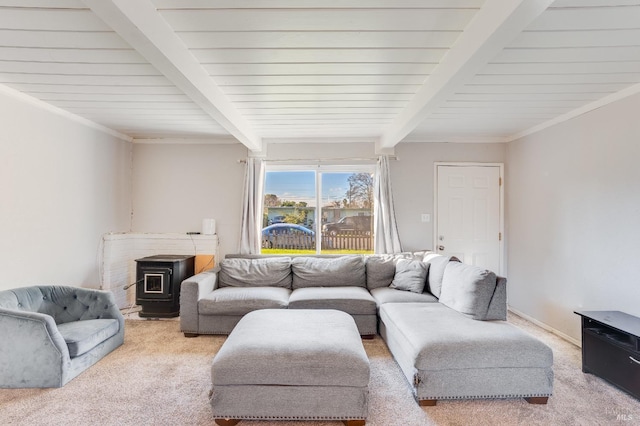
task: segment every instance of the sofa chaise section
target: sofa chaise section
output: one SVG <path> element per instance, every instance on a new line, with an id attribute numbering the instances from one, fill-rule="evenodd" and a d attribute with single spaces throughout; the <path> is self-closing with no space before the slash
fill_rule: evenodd
<path id="1" fill-rule="evenodd" d="M 553 391 L 553 354 L 548 346 L 514 326 L 506 322 L 506 279 L 484 269 L 447 259 L 431 258 L 429 285 L 439 298 L 437 303 L 382 303 L 379 308 L 379 332 L 407 379 L 421 405 L 433 405 L 440 399 L 497 398 L 524 398 L 531 403 L 545 403 Z"/>
<path id="2" fill-rule="evenodd" d="M 383 305 L 380 310 L 382 336 L 412 388 L 421 405 L 435 405 L 436 400 L 449 399 L 499 398 L 524 398 L 533 403 L 544 403 L 553 392 L 553 354 L 548 346 L 505 321 L 480 321 L 467 317 L 444 305 L 437 303 L 393 303 Z"/>

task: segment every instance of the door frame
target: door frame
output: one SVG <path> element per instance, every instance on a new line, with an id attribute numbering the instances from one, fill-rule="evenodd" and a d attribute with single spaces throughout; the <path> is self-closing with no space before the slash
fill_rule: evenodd
<path id="1" fill-rule="evenodd" d="M 437 234 L 438 226 L 438 166 L 444 166 L 467 167 L 498 167 L 500 180 L 499 191 L 499 230 L 501 237 L 499 240 L 499 270 L 494 272 L 499 275 L 506 276 L 506 270 L 504 249 L 506 238 L 504 228 L 504 188 L 505 184 L 504 173 L 504 163 L 474 162 L 434 162 L 434 196 L 433 203 L 434 207 L 433 234 L 433 247 L 435 252 L 438 245 L 438 238 Z"/>

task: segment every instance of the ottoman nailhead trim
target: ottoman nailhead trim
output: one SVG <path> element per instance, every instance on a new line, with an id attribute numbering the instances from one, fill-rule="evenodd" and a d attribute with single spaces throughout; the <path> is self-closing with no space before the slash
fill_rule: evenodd
<path id="1" fill-rule="evenodd" d="M 366 420 L 366 417 L 356 416 L 319 416 L 315 417 L 305 416 L 255 416 L 235 415 L 231 415 L 223 416 L 225 415 L 214 414 L 214 419 L 233 419 L 256 420 Z"/>

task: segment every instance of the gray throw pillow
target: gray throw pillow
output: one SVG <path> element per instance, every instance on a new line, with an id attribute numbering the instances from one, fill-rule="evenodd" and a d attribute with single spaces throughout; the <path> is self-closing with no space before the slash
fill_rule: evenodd
<path id="1" fill-rule="evenodd" d="M 449 262 L 446 267 L 444 274 L 439 302 L 449 307 L 458 311 L 467 316 L 477 320 L 486 320 L 489 306 L 495 290 L 497 277 L 494 273 L 476 266 L 455 262 Z"/>
<path id="2" fill-rule="evenodd" d="M 425 287 L 428 270 L 428 265 L 418 260 L 413 260 L 401 259 L 396 262 L 395 274 L 390 287 L 400 290 L 409 291 L 417 293 L 422 293 Z"/>
<path id="3" fill-rule="evenodd" d="M 370 290 L 381 287 L 389 287 L 395 275 L 395 265 L 398 260 L 403 259 L 412 259 L 413 255 L 410 253 L 400 253 L 396 254 L 375 254 L 366 257 L 366 276 L 367 288 Z"/>

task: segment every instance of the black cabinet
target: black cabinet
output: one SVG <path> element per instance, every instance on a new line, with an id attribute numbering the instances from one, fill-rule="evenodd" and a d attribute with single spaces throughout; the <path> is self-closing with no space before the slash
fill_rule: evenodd
<path id="1" fill-rule="evenodd" d="M 640 399 L 640 318 L 617 311 L 581 311 L 576 313 L 582 317 L 582 372 L 595 374 L 629 393 L 635 397 Z"/>
<path id="2" fill-rule="evenodd" d="M 136 271 L 136 304 L 141 306 L 140 317 L 175 317 L 179 315 L 180 309 L 180 288 L 182 281 L 194 274 L 195 257 L 186 255 L 155 255 L 136 260 L 137 264 Z"/>

